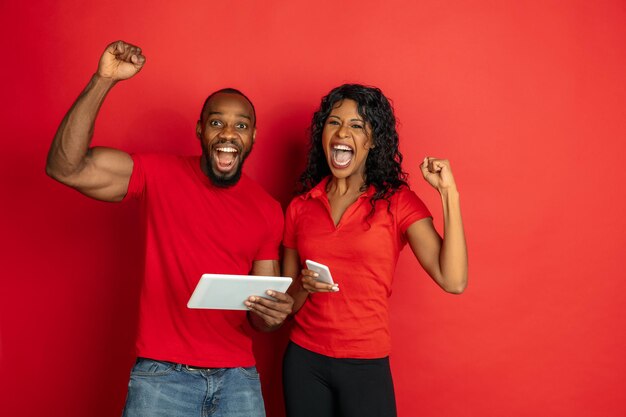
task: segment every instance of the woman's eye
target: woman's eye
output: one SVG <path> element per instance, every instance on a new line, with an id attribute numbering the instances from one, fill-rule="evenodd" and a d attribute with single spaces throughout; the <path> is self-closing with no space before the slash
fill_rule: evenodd
<path id="1" fill-rule="evenodd" d="M 339 125 L 339 122 L 335 120 L 329 120 L 328 123 L 330 125 Z"/>
<path id="2" fill-rule="evenodd" d="M 351 126 L 352 128 L 357 129 L 362 129 L 363 127 L 364 126 L 357 124 L 355 124 Z"/>

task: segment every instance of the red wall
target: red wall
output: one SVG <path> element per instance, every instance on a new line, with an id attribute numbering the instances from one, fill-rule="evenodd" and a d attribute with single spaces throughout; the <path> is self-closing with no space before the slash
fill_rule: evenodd
<path id="1" fill-rule="evenodd" d="M 626 172 L 621 163 L 626 150 L 626 7 L 623 1 L 535 1 L 525 2 L 361 1 L 175 2 L 115 1 L 98 3 L 67 1 L 0 2 L 2 109 L 1 193 L 0 354 L 0 416 L 116 416 L 122 408 L 132 355 L 141 254 L 136 206 L 95 203 L 45 177 L 44 171 L 46 151 L 61 118 L 90 77 L 106 44 L 120 38 L 143 46 L 148 65 L 135 79 L 118 85 L 104 105 L 93 142 L 132 151 L 200 152 L 193 130 L 202 101 L 211 90 L 226 86 L 239 87 L 254 100 L 259 114 L 257 145 L 245 169 L 285 204 L 303 162 L 306 126 L 321 96 L 332 87 L 347 81 L 378 85 L 394 100 L 400 122 L 401 144 L 414 189 L 425 199 L 442 225 L 438 195 L 420 179 L 418 164 L 425 154 L 450 158 L 459 183 L 470 251 L 470 285 L 464 296 L 445 295 L 427 278 L 407 249 L 400 258 L 392 300 L 393 366 L 400 416 L 604 416 L 626 416 L 626 344 L 624 296 L 625 199 L 623 194 Z M 282 416 L 279 364 L 287 333 L 258 336 L 257 349 L 269 416 Z"/>

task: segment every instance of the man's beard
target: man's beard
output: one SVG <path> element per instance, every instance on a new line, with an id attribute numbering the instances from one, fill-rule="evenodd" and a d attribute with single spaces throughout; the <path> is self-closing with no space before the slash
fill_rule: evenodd
<path id="1" fill-rule="evenodd" d="M 212 155 L 204 149 L 203 150 L 204 155 L 207 162 L 207 176 L 215 186 L 222 188 L 227 188 L 233 186 L 240 180 L 242 173 L 242 169 L 245 161 L 251 152 L 253 144 L 252 144 L 249 150 L 241 155 L 241 157 L 235 172 L 231 174 L 216 173 L 213 167 L 214 161 Z"/>

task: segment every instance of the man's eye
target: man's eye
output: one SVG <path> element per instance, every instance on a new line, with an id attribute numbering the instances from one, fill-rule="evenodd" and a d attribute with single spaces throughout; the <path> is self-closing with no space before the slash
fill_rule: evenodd
<path id="1" fill-rule="evenodd" d="M 221 122 L 217 120 L 211 120 L 210 122 L 210 126 L 214 127 L 218 127 L 221 126 Z"/>
<path id="2" fill-rule="evenodd" d="M 244 123 L 239 123 L 235 126 L 239 129 L 247 129 L 248 125 Z"/>

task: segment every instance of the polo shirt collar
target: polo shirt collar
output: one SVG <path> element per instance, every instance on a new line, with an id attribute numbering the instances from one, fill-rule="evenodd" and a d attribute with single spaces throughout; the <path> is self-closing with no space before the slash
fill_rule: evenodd
<path id="1" fill-rule="evenodd" d="M 314 187 L 302 196 L 303 199 L 317 198 L 326 197 L 326 186 L 331 179 L 330 175 L 323 179 Z M 366 190 L 358 198 L 368 198 L 372 197 L 375 193 L 375 187 L 370 184 Z"/>

